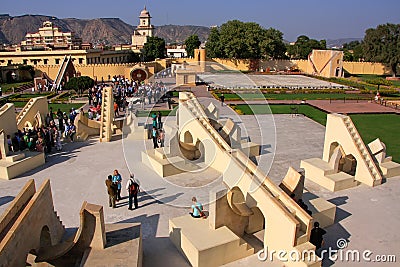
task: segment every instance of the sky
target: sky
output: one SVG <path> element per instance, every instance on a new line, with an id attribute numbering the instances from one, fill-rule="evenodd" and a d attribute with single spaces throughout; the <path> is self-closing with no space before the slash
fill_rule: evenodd
<path id="1" fill-rule="evenodd" d="M 363 38 L 367 28 L 375 28 L 378 24 L 393 23 L 400 24 L 400 1 L 396 0 L 336 0 L 331 1 L 317 0 L 219 0 L 121 0 L 72 0 L 64 1 L 56 0 L 52 1 L 46 0 L 0 0 L 0 14 L 9 14 L 13 16 L 28 14 L 48 15 L 60 18 L 79 18 L 83 19 L 98 18 L 119 18 L 132 25 L 138 25 L 138 16 L 145 5 L 153 17 L 152 24 L 157 25 L 173 24 L 182 25 L 194 25 L 209 26 L 220 25 L 230 20 L 237 19 L 243 21 L 249 21 L 258 23 L 266 28 L 272 27 L 284 33 L 284 40 L 295 41 L 299 35 L 305 35 L 317 39 Z"/>

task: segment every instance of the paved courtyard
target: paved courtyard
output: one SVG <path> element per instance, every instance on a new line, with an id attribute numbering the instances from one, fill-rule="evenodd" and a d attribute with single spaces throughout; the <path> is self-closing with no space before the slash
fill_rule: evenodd
<path id="1" fill-rule="evenodd" d="M 254 88 L 280 88 L 284 87 L 295 88 L 311 88 L 315 89 L 324 88 L 343 88 L 343 85 L 336 84 L 301 75 L 247 75 L 240 73 L 232 73 L 210 74 L 207 73 L 203 74 L 198 74 L 199 78 L 203 81 L 211 84 L 216 87 L 229 88 L 247 88 L 245 89 Z"/>
<path id="2" fill-rule="evenodd" d="M 182 180 L 175 176 L 168 180 L 160 179 L 149 169 L 142 165 L 138 157 L 142 148 L 151 146 L 151 141 L 141 141 L 141 146 L 121 140 L 116 140 L 110 143 L 98 143 L 96 139 L 85 142 L 67 144 L 61 153 L 51 155 L 45 166 L 27 173 L 16 179 L 9 181 L 0 180 L 0 214 L 6 209 L 9 203 L 29 179 L 35 179 L 37 187 L 46 179 L 50 177 L 55 207 L 62 221 L 71 232 L 79 226 L 79 211 L 83 201 L 103 205 L 106 223 L 141 222 L 144 242 L 144 266 L 189 266 L 189 264 L 175 248 L 168 238 L 168 219 L 187 214 L 191 196 L 196 194 L 202 202 L 207 203 L 209 190 L 207 186 L 195 189 L 187 185 L 200 177 L 185 176 L 189 183 L 177 186 L 172 179 Z M 398 230 L 400 226 L 400 177 L 391 179 L 386 183 L 375 188 L 369 188 L 362 185 L 356 188 L 335 193 L 328 192 L 312 182 L 306 182 L 306 187 L 312 192 L 338 205 L 337 223 L 327 229 L 326 245 L 336 249 L 336 242 L 340 237 L 349 241 L 349 249 L 371 250 L 375 254 L 395 254 L 399 261 L 400 234 Z M 278 184 L 285 174 L 289 165 L 299 169 L 301 159 L 321 156 L 324 136 L 324 127 L 305 117 L 299 116 L 293 118 L 289 115 L 275 115 L 273 119 L 264 115 L 257 118 L 246 116 L 237 116 L 233 119 L 242 123 L 253 141 L 259 142 L 261 137 L 259 127 L 269 129 L 261 141 L 263 154 L 258 160 L 262 169 L 269 172 L 269 177 Z M 108 202 L 104 180 L 115 169 L 120 170 L 125 183 L 129 173 L 128 166 L 135 173 L 145 191 L 140 193 L 138 210 L 128 211 L 126 199 L 118 203 L 118 209 L 108 208 Z M 266 263 L 260 263 L 254 255 L 228 265 L 231 266 L 266 266 Z M 355 263 L 337 262 L 334 266 L 353 266 Z M 387 263 L 382 265 L 376 264 L 372 266 L 397 266 L 393 264 Z M 326 260 L 323 266 L 329 266 L 334 263 Z M 276 134 L 271 130 L 273 122 L 276 127 Z M 365 261 L 358 266 L 366 266 Z M 216 173 L 205 173 L 210 176 Z M 276 146 L 276 154 L 272 153 Z M 215 182 L 220 178 L 215 177 Z"/>

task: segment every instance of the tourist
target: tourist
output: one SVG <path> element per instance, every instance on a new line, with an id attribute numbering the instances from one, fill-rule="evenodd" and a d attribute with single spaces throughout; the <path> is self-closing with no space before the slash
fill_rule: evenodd
<path id="1" fill-rule="evenodd" d="M 68 135 L 70 138 L 71 142 L 75 141 L 74 140 L 74 137 L 76 132 L 76 128 L 74 124 L 72 123 L 71 123 L 68 128 Z"/>
<path id="2" fill-rule="evenodd" d="M 61 137 L 61 132 L 58 130 L 56 130 L 54 134 L 55 134 L 55 146 L 57 151 L 61 151 L 62 150 Z"/>
<path id="3" fill-rule="evenodd" d="M 193 197 L 192 200 L 193 203 L 191 207 L 191 212 L 189 214 L 194 218 L 205 218 L 206 216 L 203 211 L 203 207 L 201 203 L 197 202 L 197 201 L 196 197 Z"/>
<path id="4" fill-rule="evenodd" d="M 159 129 L 158 132 L 158 146 L 160 147 L 164 147 L 165 135 L 165 133 L 163 129 Z"/>
<path id="5" fill-rule="evenodd" d="M 59 108 L 56 114 L 58 120 L 59 130 L 62 131 L 63 131 L 64 127 L 63 114 L 61 110 Z"/>
<path id="6" fill-rule="evenodd" d="M 117 185 L 112 182 L 112 177 L 113 176 L 109 175 L 105 182 L 106 186 L 107 186 L 107 190 L 109 197 L 109 207 L 115 208 L 116 206 L 115 202 L 116 204 L 117 189 Z"/>
<path id="7" fill-rule="evenodd" d="M 162 115 L 160 111 L 158 111 L 157 116 L 157 127 L 158 129 L 162 129 Z"/>
<path id="8" fill-rule="evenodd" d="M 156 128 L 157 128 L 157 116 L 155 112 L 151 115 L 152 119 L 152 126 Z"/>
<path id="9" fill-rule="evenodd" d="M 126 186 L 126 188 L 128 192 L 129 207 L 127 208 L 130 210 L 132 210 L 132 202 L 134 202 L 135 209 L 139 208 L 138 207 L 138 204 L 137 195 L 140 191 L 140 187 L 138 183 L 134 180 L 134 176 L 135 175 L 131 174 Z"/>
<path id="10" fill-rule="evenodd" d="M 76 115 L 75 109 L 73 107 L 72 109 L 71 107 L 69 116 L 70 124 L 74 124 L 75 119 Z"/>
<path id="11" fill-rule="evenodd" d="M 312 214 L 312 213 L 308 208 L 308 206 L 304 203 L 302 199 L 299 199 L 297 202 L 299 206 L 311 216 Z"/>
<path id="12" fill-rule="evenodd" d="M 10 152 L 13 151 L 12 143 L 11 136 L 9 135 L 7 135 L 7 140 L 8 148 Z"/>
<path id="13" fill-rule="evenodd" d="M 220 97 L 221 102 L 221 106 L 225 105 L 224 104 L 224 102 L 225 98 L 223 92 Z"/>
<path id="14" fill-rule="evenodd" d="M 314 222 L 314 227 L 311 231 L 310 240 L 310 244 L 311 242 L 315 246 L 317 250 L 321 248 L 323 244 L 323 235 L 327 234 L 325 230 L 320 228 L 318 222 Z"/>
<path id="15" fill-rule="evenodd" d="M 88 100 L 89 104 L 88 102 L 89 106 L 90 106 L 92 102 L 93 98 L 91 91 L 89 89 L 88 94 Z"/>
<path id="16" fill-rule="evenodd" d="M 88 119 L 93 120 L 93 112 L 90 108 L 88 111 Z"/>
<path id="17" fill-rule="evenodd" d="M 43 152 L 44 145 L 44 141 L 42 135 L 42 133 L 40 132 L 38 132 L 38 138 L 36 142 L 36 151 L 39 152 Z"/>
<path id="18" fill-rule="evenodd" d="M 68 117 L 66 113 L 67 112 L 63 112 L 63 114 L 64 126 L 65 124 L 64 129 L 65 131 L 66 126 L 69 121 Z"/>
<path id="19" fill-rule="evenodd" d="M 157 141 L 158 136 L 158 132 L 155 126 L 154 125 L 151 133 L 151 134 L 153 142 L 153 147 L 154 149 L 159 148 L 157 143 L 158 139 Z"/>
<path id="20" fill-rule="evenodd" d="M 47 113 L 45 119 L 45 123 L 47 127 L 51 124 L 50 123 L 52 120 L 50 113 Z"/>
<path id="21" fill-rule="evenodd" d="M 115 117 L 119 117 L 119 112 L 118 105 L 115 101 L 113 106 L 114 108 L 114 115 Z"/>
<path id="22" fill-rule="evenodd" d="M 120 201 L 122 199 L 121 196 L 122 179 L 121 175 L 119 174 L 118 170 L 114 170 L 114 172 L 112 178 L 112 182 L 117 185 L 117 192 L 116 201 Z"/>
<path id="23" fill-rule="evenodd" d="M 101 119 L 101 112 L 99 109 L 96 114 L 96 121 L 100 121 Z"/>

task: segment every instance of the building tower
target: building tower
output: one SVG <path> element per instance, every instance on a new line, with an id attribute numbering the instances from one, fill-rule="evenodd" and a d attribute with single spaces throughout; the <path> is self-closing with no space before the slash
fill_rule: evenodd
<path id="1" fill-rule="evenodd" d="M 139 24 L 134 32 L 132 36 L 132 45 L 134 49 L 141 49 L 147 41 L 147 37 L 152 37 L 154 32 L 154 27 L 151 23 L 151 16 L 149 12 L 146 8 L 146 5 L 143 10 L 141 12 L 139 18 Z"/>

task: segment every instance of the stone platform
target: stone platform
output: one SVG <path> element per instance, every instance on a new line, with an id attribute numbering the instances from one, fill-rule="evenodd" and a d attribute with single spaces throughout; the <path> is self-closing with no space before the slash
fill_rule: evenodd
<path id="1" fill-rule="evenodd" d="M 193 218 L 189 215 L 175 218 L 169 220 L 169 225 L 170 239 L 174 244 L 186 257 L 192 266 L 219 266 L 254 254 L 254 249 L 242 239 L 235 234 L 225 226 L 214 230 L 210 229 L 208 219 L 199 219 Z"/>

